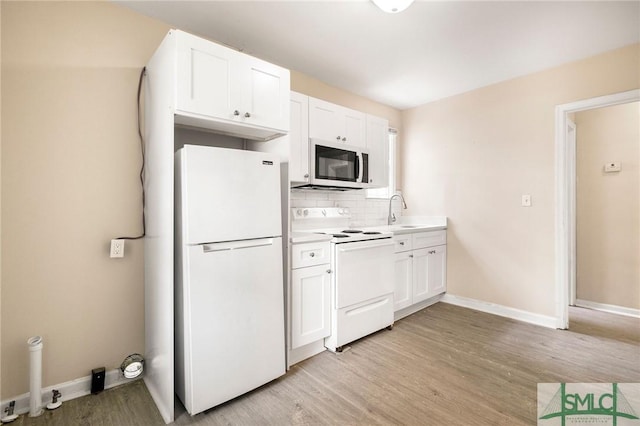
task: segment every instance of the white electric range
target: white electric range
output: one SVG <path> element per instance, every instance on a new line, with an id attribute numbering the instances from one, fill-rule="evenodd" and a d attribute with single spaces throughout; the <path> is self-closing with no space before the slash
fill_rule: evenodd
<path id="1" fill-rule="evenodd" d="M 392 327 L 394 317 L 393 312 L 394 244 L 391 232 L 361 228 L 355 228 L 348 226 L 351 216 L 348 208 L 292 208 L 292 230 L 298 232 L 308 232 L 332 235 L 331 250 L 332 289 L 331 294 L 332 318 L 331 335 L 325 339 L 325 347 L 335 352 L 341 352 L 344 345 L 386 327 Z"/>

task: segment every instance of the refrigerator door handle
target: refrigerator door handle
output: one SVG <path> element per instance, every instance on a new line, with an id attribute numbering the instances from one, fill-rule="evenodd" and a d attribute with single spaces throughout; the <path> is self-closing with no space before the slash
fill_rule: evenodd
<path id="1" fill-rule="evenodd" d="M 274 238 L 263 238 L 265 239 L 246 240 L 220 243 L 204 244 L 202 245 L 204 253 L 225 251 L 243 249 L 274 245 Z"/>

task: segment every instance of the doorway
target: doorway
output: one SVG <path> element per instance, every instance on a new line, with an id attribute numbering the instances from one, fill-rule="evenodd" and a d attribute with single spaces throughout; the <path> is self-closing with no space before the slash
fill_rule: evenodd
<path id="1" fill-rule="evenodd" d="M 576 276 L 576 247 L 575 243 L 576 227 L 576 205 L 575 200 L 576 178 L 576 152 L 570 128 L 570 115 L 582 111 L 633 102 L 640 101 L 640 89 L 594 98 L 556 106 L 555 130 L 556 134 L 555 155 L 556 187 L 555 231 L 556 285 L 556 328 L 565 329 L 569 328 L 569 305 L 572 300 Z"/>

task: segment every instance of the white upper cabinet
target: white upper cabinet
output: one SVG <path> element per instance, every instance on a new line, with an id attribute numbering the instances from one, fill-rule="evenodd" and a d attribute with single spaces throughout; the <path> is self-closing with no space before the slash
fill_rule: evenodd
<path id="1" fill-rule="evenodd" d="M 309 97 L 295 92 L 291 92 L 290 109 L 290 132 L 288 136 L 290 142 L 289 173 L 290 182 L 309 182 L 309 176 L 309 114 L 308 109 Z"/>
<path id="2" fill-rule="evenodd" d="M 369 182 L 371 187 L 380 187 L 388 185 L 388 150 L 389 146 L 388 125 L 388 120 L 370 115 L 366 115 L 366 145 L 369 152 Z"/>
<path id="3" fill-rule="evenodd" d="M 289 109 L 290 75 L 288 70 L 198 37 L 176 30 L 177 56 L 176 118 L 177 123 L 211 128 L 229 134 L 258 139 L 266 139 L 285 134 L 289 131 Z"/>
<path id="4" fill-rule="evenodd" d="M 319 99 L 309 98 L 309 138 L 316 138 L 328 141 L 343 142 L 350 145 L 366 147 L 366 117 L 364 113 L 327 102 Z"/>

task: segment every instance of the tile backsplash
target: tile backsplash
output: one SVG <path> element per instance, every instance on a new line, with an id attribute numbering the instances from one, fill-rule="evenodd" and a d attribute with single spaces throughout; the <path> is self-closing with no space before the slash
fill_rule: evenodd
<path id="1" fill-rule="evenodd" d="M 318 207 L 344 207 L 349 208 L 351 215 L 350 226 L 375 226 L 387 224 L 389 203 L 388 199 L 372 198 L 366 198 L 366 190 L 345 191 L 341 192 L 335 191 L 325 191 L 311 190 L 291 189 L 290 200 L 291 208 Z M 402 213 L 401 201 L 397 198 L 392 201 L 392 211 L 396 217 L 400 217 Z"/>

